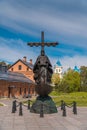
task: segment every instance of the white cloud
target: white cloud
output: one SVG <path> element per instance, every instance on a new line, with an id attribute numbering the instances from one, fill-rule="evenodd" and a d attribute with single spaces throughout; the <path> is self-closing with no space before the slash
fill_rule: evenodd
<path id="1" fill-rule="evenodd" d="M 54 66 L 58 60 L 60 61 L 63 67 L 63 71 L 65 71 L 69 68 L 75 69 L 74 68 L 75 65 L 78 66 L 79 69 L 81 66 L 87 66 L 87 57 L 85 56 L 79 56 L 77 55 L 72 57 L 66 56 L 58 59 L 54 58 L 56 59 L 52 58 L 51 60 L 53 65 Z"/>
<path id="2" fill-rule="evenodd" d="M 12 39 L 5 39 L 0 37 L 0 60 L 2 60 L 10 62 L 14 62 L 19 59 L 24 58 L 22 57 L 27 56 L 30 60 L 33 56 L 33 59 L 35 59 L 36 55 L 34 51 L 32 53 L 31 49 L 26 45 L 28 44 L 24 42 L 20 39 L 16 40 Z"/>
<path id="3" fill-rule="evenodd" d="M 65 3 L 65 8 L 61 10 L 61 8 L 58 9 L 57 7 L 55 8 L 56 1 L 53 2 L 53 0 L 51 3 L 55 3 L 53 7 L 52 6 L 51 4 L 49 6 L 44 4 L 47 2 L 43 2 L 43 7 L 41 3 L 41 7 L 40 9 L 38 5 L 33 7 L 33 2 L 30 1 L 30 3 L 28 2 L 24 2 L 22 1 L 19 6 L 19 2 L 14 2 L 12 3 L 4 1 L 5 2 L 1 2 L 0 7 L 0 18 L 1 16 L 0 24 L 11 28 L 17 31 L 19 31 L 23 33 L 37 35 L 36 30 L 42 30 L 40 29 L 46 30 L 52 31 L 57 34 L 55 35 L 61 34 L 69 37 L 78 36 L 76 37 L 80 36 L 84 38 L 85 37 L 87 37 L 87 17 L 86 15 L 83 15 L 80 13 L 79 14 L 77 9 L 76 11 L 76 7 L 78 7 L 80 8 L 81 7 L 80 2 L 78 6 L 77 6 L 71 11 L 69 7 L 69 10 L 67 12 L 65 11 L 67 6 L 66 3 L 68 3 L 71 5 L 70 2 L 69 1 L 67 2 L 62 1 L 62 2 L 59 1 L 56 3 L 62 6 L 60 7 L 64 6 L 64 2 Z M 75 4 L 76 4 L 75 1 L 73 2 L 71 2 L 72 4 L 72 9 Z M 79 8 L 79 13 L 81 10 Z M 51 8 L 51 6 L 52 7 L 52 11 Z M 4 11 L 3 9 L 4 6 Z M 76 12 L 73 11 L 75 10 Z M 38 2 L 40 2 L 39 0 Z M 50 8 L 50 12 L 49 10 Z M 27 7 L 28 6 L 30 7 Z"/>
<path id="4" fill-rule="evenodd" d="M 31 36 L 38 37 L 40 36 L 40 31 L 45 30 L 47 39 L 54 40 L 56 39 L 58 41 L 59 38 L 59 41 L 72 47 L 74 47 L 70 49 L 65 47 L 65 46 L 61 48 L 50 49 L 51 51 L 55 51 L 59 53 L 63 53 L 63 57 L 60 59 L 62 64 L 64 68 L 65 69 L 69 67 L 73 67 L 75 65 L 79 65 L 77 66 L 83 65 L 87 65 L 87 63 L 86 56 L 80 56 L 78 53 L 74 48 L 76 46 L 86 50 L 83 51 L 87 52 L 87 4 L 86 0 L 70 0 L 60 0 L 51 0 L 49 1 L 45 0 L 41 2 L 40 0 L 34 0 L 36 1 L 31 0 L 27 1 L 28 0 L 16 0 L 18 1 L 10 0 L 1 0 L 0 3 L 0 26 L 2 26 L 8 29 L 11 29 L 11 31 L 16 31 L 16 32 Z M 0 38 L 0 58 L 6 60 L 11 61 L 15 61 L 20 58 L 21 58 L 26 55 L 26 56 L 34 59 L 35 60 L 38 55 L 37 52 L 39 52 L 37 49 L 35 53 L 35 48 L 33 49 L 28 48 L 30 47 L 26 47 L 26 43 L 20 39 L 14 40 L 16 39 L 8 39 Z M 50 58 L 53 65 L 58 60 L 57 58 L 50 55 L 47 56 L 51 56 Z M 72 52 L 73 56 L 71 58 L 70 56 Z M 67 53 L 68 56 L 65 56 L 65 53 Z M 49 52 L 48 50 L 48 54 L 50 54 Z"/>
<path id="5" fill-rule="evenodd" d="M 18 60 L 18 59 L 22 59 L 24 57 L 22 56 L 27 56 L 28 60 L 32 58 L 33 59 L 33 63 L 35 62 L 37 57 L 39 54 L 40 53 L 38 49 L 37 48 L 35 52 L 35 48 L 32 48 L 32 49 L 25 44 L 25 42 L 24 42 L 20 39 L 16 40 L 12 39 L 8 39 L 0 38 L 0 58 L 1 62 L 3 60 L 9 62 L 14 62 Z M 78 67 L 83 66 L 87 66 L 87 58 L 86 56 L 82 56 L 76 55 L 72 57 L 68 56 L 65 56 L 61 57 L 61 58 L 48 55 L 49 58 L 51 62 L 52 66 L 54 66 L 59 59 L 63 67 L 63 71 L 67 70 L 70 66 L 73 69 L 76 64 Z"/>

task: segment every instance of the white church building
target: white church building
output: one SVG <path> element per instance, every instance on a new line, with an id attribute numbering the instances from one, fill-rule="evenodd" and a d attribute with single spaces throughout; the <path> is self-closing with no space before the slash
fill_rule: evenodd
<path id="1" fill-rule="evenodd" d="M 54 73 L 59 74 L 60 78 L 62 78 L 63 68 L 61 62 L 58 60 L 54 66 Z"/>

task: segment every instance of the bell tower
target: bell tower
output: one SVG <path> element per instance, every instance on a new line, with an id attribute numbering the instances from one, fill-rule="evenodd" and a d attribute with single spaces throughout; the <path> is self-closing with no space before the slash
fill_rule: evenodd
<path id="1" fill-rule="evenodd" d="M 59 75 L 61 79 L 62 77 L 63 67 L 62 66 L 59 60 L 58 60 L 54 66 L 54 73 L 60 74 Z"/>

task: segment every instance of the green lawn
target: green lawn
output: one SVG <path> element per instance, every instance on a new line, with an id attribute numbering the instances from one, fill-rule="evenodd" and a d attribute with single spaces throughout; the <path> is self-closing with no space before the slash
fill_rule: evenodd
<path id="1" fill-rule="evenodd" d="M 69 104 L 73 102 L 74 101 L 76 101 L 77 105 L 77 106 L 86 107 L 87 107 L 87 92 L 80 92 L 66 93 L 58 93 L 54 91 L 50 94 L 50 95 L 56 104 L 57 105 L 59 106 L 61 104 L 61 100 L 65 101 L 68 105 Z M 34 103 L 35 99 L 36 98 L 34 98 L 30 100 L 32 100 Z M 22 102 L 25 103 L 27 103 L 27 101 Z M 31 103 L 32 105 L 32 102 Z"/>
<path id="2" fill-rule="evenodd" d="M 53 91 L 50 95 L 50 97 L 51 95 L 55 103 L 56 103 L 58 104 L 57 105 L 61 103 L 57 103 L 57 102 L 61 102 L 59 101 L 63 100 L 68 104 L 74 102 L 72 101 L 76 101 L 77 102 L 77 106 L 87 106 L 87 92 L 80 92 L 66 93 L 58 93 Z"/>

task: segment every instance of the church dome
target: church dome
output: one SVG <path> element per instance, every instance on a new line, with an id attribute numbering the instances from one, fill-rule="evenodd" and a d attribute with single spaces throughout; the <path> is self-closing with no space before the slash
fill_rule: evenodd
<path id="1" fill-rule="evenodd" d="M 60 61 L 58 60 L 56 63 L 57 66 L 62 66 Z"/>
<path id="2" fill-rule="evenodd" d="M 79 72 L 80 72 L 80 70 L 76 65 L 74 68 L 74 71 Z"/>

